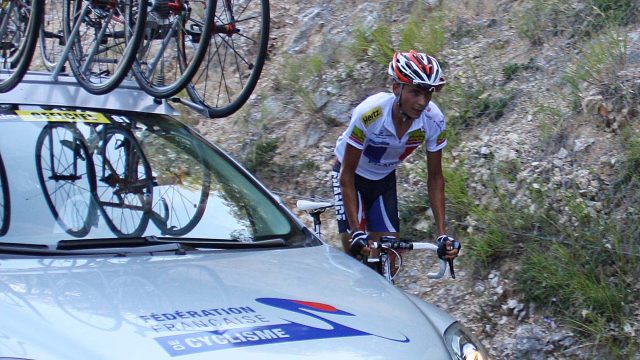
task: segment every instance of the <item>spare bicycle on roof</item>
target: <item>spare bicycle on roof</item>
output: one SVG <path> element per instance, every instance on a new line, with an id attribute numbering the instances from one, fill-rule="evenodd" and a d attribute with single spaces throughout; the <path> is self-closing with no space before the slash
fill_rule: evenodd
<path id="1" fill-rule="evenodd" d="M 232 115 L 245 104 L 258 82 L 266 58 L 269 33 L 270 10 L 268 0 L 55 0 L 13 1 L 4 0 L 0 13 L 0 36 L 3 40 L 0 77 L 0 92 L 10 91 L 22 78 L 29 68 L 35 48 L 39 45 L 43 65 L 54 81 L 67 74 L 67 65 L 81 86 L 90 93 L 100 95 L 114 90 L 126 79 L 135 80 L 142 90 L 156 99 L 169 99 L 186 105 L 197 112 L 213 119 Z"/>

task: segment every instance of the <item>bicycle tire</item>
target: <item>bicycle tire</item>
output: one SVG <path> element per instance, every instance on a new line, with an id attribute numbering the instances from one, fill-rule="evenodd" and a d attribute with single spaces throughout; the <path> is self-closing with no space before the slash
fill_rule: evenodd
<path id="1" fill-rule="evenodd" d="M 8 181 L 5 168 L 3 163 L 2 156 L 0 156 L 0 195 L 1 197 L 0 210 L 2 213 L 0 215 L 0 236 L 4 236 L 8 231 L 9 226 L 10 222 L 11 209 L 10 194 L 8 185 Z"/>
<path id="2" fill-rule="evenodd" d="M 65 43 L 71 42 L 68 60 L 72 72 L 81 86 L 90 93 L 97 95 L 105 94 L 117 88 L 129 72 L 144 34 L 148 3 L 148 0 L 118 0 L 117 5 L 113 6 L 114 1 L 106 0 L 70 0 L 64 2 L 64 35 Z"/>
<path id="3" fill-rule="evenodd" d="M 117 128 L 105 129 L 104 138 L 100 147 L 100 153 L 94 155 L 102 158 L 93 162 L 99 165 L 95 172 L 99 175 L 96 188 L 96 196 L 100 212 L 110 230 L 118 237 L 131 237 L 140 236 L 145 230 L 149 222 L 148 209 L 152 194 L 152 178 L 151 169 L 138 142 L 129 130 Z M 125 150 L 120 154 L 121 149 Z M 119 219 L 120 223 L 115 222 Z"/>
<path id="4" fill-rule="evenodd" d="M 160 230 L 163 235 L 180 236 L 187 234 L 199 223 L 205 212 L 210 190 L 211 180 L 211 173 L 205 168 L 200 144 L 194 142 L 188 138 L 177 135 L 169 140 L 173 146 L 180 149 L 180 153 L 188 153 L 190 157 L 180 159 L 176 164 L 175 157 L 162 157 L 171 159 L 175 161 L 164 166 L 154 164 L 154 173 L 162 172 L 163 176 L 155 176 L 151 219 Z M 171 197 L 171 201 L 166 202 L 167 197 Z M 192 194 L 198 194 L 195 199 Z M 198 181 L 189 181 L 195 179 Z"/>
<path id="5" fill-rule="evenodd" d="M 36 142 L 36 168 L 39 182 L 47 204 L 53 216 L 61 227 L 69 234 L 75 237 L 83 237 L 88 234 L 94 222 L 96 213 L 93 195 L 95 191 L 95 175 L 92 160 L 84 138 L 78 130 L 67 124 L 48 124 L 43 128 Z M 70 201 L 78 198 L 84 201 L 86 208 L 80 209 L 75 206 L 79 203 Z M 78 159 L 84 163 L 85 173 L 75 173 L 78 169 Z M 73 159 L 71 163 L 60 165 L 61 161 Z M 65 185 L 72 185 L 68 190 L 63 190 Z M 54 163 L 54 159 L 57 155 L 59 163 Z M 73 173 L 66 173 L 67 169 L 73 169 Z M 45 171 L 52 173 L 45 178 Z M 76 184 L 76 181 L 82 181 L 84 184 Z M 58 208 L 62 206 L 62 215 Z M 71 135 L 64 135 L 65 130 Z M 63 129 L 63 131 L 54 131 L 57 129 Z M 54 141 L 54 135 L 58 140 Z M 68 210 L 73 211 L 70 215 Z M 72 208 L 68 209 L 71 204 Z"/>
<path id="6" fill-rule="evenodd" d="M 27 72 L 37 44 L 38 30 L 42 17 L 44 4 L 44 0 L 21 1 L 10 1 L 6 7 L 0 8 L 0 40 L 3 44 L 0 51 L 0 92 L 7 92 L 14 88 L 22 79 Z M 6 44 L 10 44 L 5 50 Z"/>
<path id="7" fill-rule="evenodd" d="M 204 108 L 210 118 L 219 118 L 228 116 L 234 113 L 244 105 L 254 90 L 260 77 L 267 56 L 270 20 L 269 0 L 247 0 L 243 1 L 229 0 L 219 0 L 216 12 L 216 27 L 211 42 L 208 48 L 204 64 L 187 87 L 187 91 L 192 101 Z"/>
<path id="8" fill-rule="evenodd" d="M 180 2 L 173 0 L 156 0 L 152 8 L 149 12 L 145 30 L 145 35 L 132 68 L 134 76 L 140 87 L 148 94 L 157 98 L 168 98 L 182 91 L 193 77 L 203 61 L 211 36 L 216 5 L 216 0 L 183 1 L 182 6 L 178 8 Z"/>
<path id="9" fill-rule="evenodd" d="M 42 25 L 40 26 L 39 37 L 39 45 L 41 57 L 45 68 L 49 71 L 53 71 L 57 65 L 59 61 L 65 45 L 63 23 L 64 25 L 62 1 L 68 2 L 71 0 L 54 1 L 50 0 L 45 2 Z"/>

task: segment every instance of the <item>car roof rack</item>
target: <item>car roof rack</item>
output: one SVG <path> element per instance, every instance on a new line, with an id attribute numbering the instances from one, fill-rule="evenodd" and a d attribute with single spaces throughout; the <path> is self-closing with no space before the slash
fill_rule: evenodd
<path id="1" fill-rule="evenodd" d="M 84 90 L 76 80 L 74 76 L 61 74 L 54 79 L 50 73 L 29 71 L 15 88 L 8 92 L 0 94 L 0 103 L 9 104 L 44 105 L 66 107 L 79 107 L 154 113 L 176 116 L 180 114 L 167 100 L 154 98 L 143 91 L 134 80 L 124 80 L 118 88 L 105 95 L 95 95 Z M 187 106 L 191 107 L 189 103 L 178 99 L 171 99 L 175 103 L 181 103 Z M 193 110 L 198 111 L 195 107 Z"/>

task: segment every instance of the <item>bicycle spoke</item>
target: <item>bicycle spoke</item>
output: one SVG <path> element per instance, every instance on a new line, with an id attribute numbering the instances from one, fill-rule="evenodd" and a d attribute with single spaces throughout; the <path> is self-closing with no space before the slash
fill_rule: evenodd
<path id="1" fill-rule="evenodd" d="M 106 2 L 79 0 L 64 0 L 64 41 L 69 43 L 69 63 L 73 72 L 81 86 L 93 94 L 103 94 L 116 88 L 128 73 L 142 40 L 147 11 L 147 0 L 122 0 L 115 2 Z"/>
<path id="2" fill-rule="evenodd" d="M 86 235 L 92 223 L 94 208 L 92 193 L 93 185 L 93 174 L 88 151 L 78 131 L 64 125 L 46 125 L 37 141 L 36 163 L 39 179 L 45 198 L 54 217 L 64 230 L 71 235 L 79 237 Z"/>
<path id="3" fill-rule="evenodd" d="M 149 166 L 134 135 L 127 130 L 121 129 L 106 129 L 102 130 L 103 142 L 94 162 L 99 166 L 96 170 L 99 175 L 97 190 L 98 204 L 108 226 L 117 236 L 138 236 L 143 233 L 148 223 L 147 206 L 148 199 L 151 195 L 152 178 Z"/>
<path id="4" fill-rule="evenodd" d="M 7 92 L 17 85 L 27 71 L 37 43 L 38 34 L 38 30 L 44 5 L 43 0 L 35 0 L 29 1 L 17 0 L 5 2 L 0 10 L 0 92 Z"/>
<path id="5" fill-rule="evenodd" d="M 192 101 L 206 108 L 210 117 L 222 117 L 230 115 L 239 109 L 247 100 L 255 88 L 265 62 L 268 42 L 269 22 L 269 8 L 267 0 L 243 0 L 239 1 L 220 1 L 217 6 L 216 13 L 216 28 L 210 44 L 204 64 L 196 75 L 187 89 Z"/>
<path id="6" fill-rule="evenodd" d="M 216 0 L 194 1 L 184 2 L 173 0 L 157 0 L 149 12 L 144 39 L 132 68 L 136 80 L 144 91 L 157 98 L 165 98 L 175 95 L 185 87 L 191 79 L 202 62 L 211 37 Z"/>

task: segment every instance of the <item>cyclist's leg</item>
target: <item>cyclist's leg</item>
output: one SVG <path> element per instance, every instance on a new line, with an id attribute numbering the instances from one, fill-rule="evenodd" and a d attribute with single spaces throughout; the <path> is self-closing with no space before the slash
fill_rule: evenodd
<path id="1" fill-rule="evenodd" d="M 366 227 L 371 241 L 377 241 L 384 236 L 392 236 L 398 238 L 400 225 L 398 210 L 395 171 L 384 178 L 374 182 L 370 181 L 362 185 L 363 191 L 364 204 L 372 204 L 365 208 Z M 389 255 L 392 271 L 392 275 L 395 271 L 395 255 L 391 251 Z"/>

